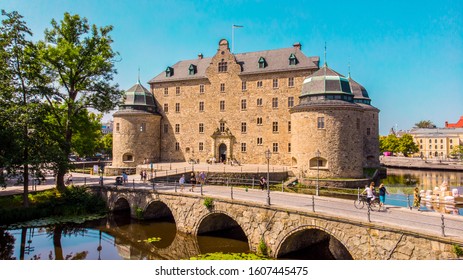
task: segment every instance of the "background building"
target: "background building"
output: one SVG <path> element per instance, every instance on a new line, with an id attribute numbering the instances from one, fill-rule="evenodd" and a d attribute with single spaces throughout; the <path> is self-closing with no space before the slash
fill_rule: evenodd
<path id="1" fill-rule="evenodd" d="M 463 128 L 415 128 L 409 132 L 413 137 L 420 150 L 417 154 L 422 157 L 431 158 L 436 158 L 445 159 L 449 157 L 452 151 L 455 147 L 459 145 L 463 145 Z"/>

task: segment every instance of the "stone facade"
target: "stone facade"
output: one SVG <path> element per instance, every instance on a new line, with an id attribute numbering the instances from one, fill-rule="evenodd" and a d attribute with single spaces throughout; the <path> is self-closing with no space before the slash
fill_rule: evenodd
<path id="1" fill-rule="evenodd" d="M 110 209 L 114 210 L 119 205 L 129 205 L 132 217 L 136 217 L 135 208 L 142 208 L 146 216 L 153 212 L 169 212 L 173 215 L 178 231 L 195 235 L 212 226 L 207 223 L 215 220 L 208 217 L 224 215 L 229 217 L 239 225 L 247 237 L 251 251 L 257 252 L 259 244 L 263 239 L 269 250 L 270 256 L 277 257 L 292 247 L 287 245 L 318 238 L 317 232 L 327 235 L 331 238 L 330 249 L 335 257 L 359 260 L 425 260 L 454 259 L 453 244 L 459 244 L 454 238 L 432 236 L 389 226 L 362 222 L 352 219 L 348 219 L 307 211 L 300 211 L 264 206 L 260 204 L 248 203 L 233 200 L 213 198 L 213 207 L 209 209 L 203 204 L 204 198 L 185 194 L 159 193 L 148 191 L 119 190 L 104 188 L 100 190 Z"/>
<path id="2" fill-rule="evenodd" d="M 131 134 L 124 129 L 125 136 L 115 134 L 114 165 L 131 167 L 147 157 L 151 161 L 213 161 L 218 162 L 234 160 L 242 163 L 257 164 L 268 163 L 264 152 L 271 151 L 270 164 L 292 166 L 298 175 L 327 178 L 359 178 L 363 176 L 363 167 L 379 167 L 378 109 L 372 107 L 366 90 L 353 80 L 346 78 L 325 66 L 319 69 L 319 57 L 306 57 L 302 52 L 300 43 L 290 48 L 238 54 L 231 53 L 227 41 L 222 39 L 215 55 L 205 59 L 201 54 L 197 59 L 178 62 L 149 81 L 151 92 L 144 95 L 153 95 L 157 114 L 152 116 L 153 130 L 145 131 L 142 139 L 134 135 L 139 133 L 136 122 L 146 121 L 116 112 L 115 126 L 122 125 L 135 129 Z M 133 164 L 120 159 L 132 148 L 140 154 L 133 154 L 135 159 Z M 326 128 L 317 128 L 317 121 L 320 116 L 326 117 Z M 322 98 L 331 99 L 336 102 L 319 103 Z M 154 125 L 158 120 L 157 113 L 161 116 L 160 125 Z M 303 86 L 310 88 L 310 94 L 304 91 Z M 310 100 L 318 99 L 315 107 Z M 341 89 L 330 89 L 334 84 Z M 315 156 L 318 149 L 320 156 Z M 122 144 L 117 141 L 127 142 Z"/>

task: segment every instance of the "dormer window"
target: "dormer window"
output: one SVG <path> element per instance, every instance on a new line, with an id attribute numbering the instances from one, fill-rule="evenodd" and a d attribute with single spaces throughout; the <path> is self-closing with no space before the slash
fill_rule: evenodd
<path id="1" fill-rule="evenodd" d="M 291 55 L 289 57 L 289 65 L 295 65 L 299 62 L 298 61 L 295 55 L 293 54 L 295 53 L 291 53 Z"/>
<path id="2" fill-rule="evenodd" d="M 258 61 L 258 65 L 259 69 L 262 69 L 266 67 L 267 65 L 265 58 L 261 57 L 260 57 Z"/>
<path id="3" fill-rule="evenodd" d="M 165 71 L 166 75 L 166 77 L 170 77 L 173 76 L 174 72 L 173 68 L 169 67 L 167 67 Z"/>
<path id="4" fill-rule="evenodd" d="M 198 72 L 197 71 L 196 65 L 190 64 L 189 69 L 188 67 L 189 75 L 194 75 Z"/>

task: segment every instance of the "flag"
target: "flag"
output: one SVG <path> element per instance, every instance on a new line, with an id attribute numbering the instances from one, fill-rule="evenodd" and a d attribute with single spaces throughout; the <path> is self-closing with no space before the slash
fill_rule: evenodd
<path id="1" fill-rule="evenodd" d="M 233 24 L 233 28 L 241 28 L 245 26 L 239 25 L 237 25 Z"/>

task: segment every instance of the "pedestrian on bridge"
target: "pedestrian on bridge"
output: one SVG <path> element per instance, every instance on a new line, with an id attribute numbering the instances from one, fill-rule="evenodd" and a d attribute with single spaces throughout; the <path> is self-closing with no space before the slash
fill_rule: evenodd
<path id="1" fill-rule="evenodd" d="M 179 180 L 180 190 L 182 193 L 184 189 L 185 180 L 185 176 L 183 174 Z"/>
<path id="2" fill-rule="evenodd" d="M 266 185 L 266 181 L 264 177 L 262 175 L 259 181 L 259 185 L 260 183 L 261 190 L 265 190 L 264 189 Z"/>
<path id="3" fill-rule="evenodd" d="M 380 209 L 382 208 L 385 202 L 386 194 L 390 195 L 389 194 L 389 192 L 387 190 L 385 185 L 384 184 L 380 184 L 379 189 L 379 195 L 380 205 Z"/>

